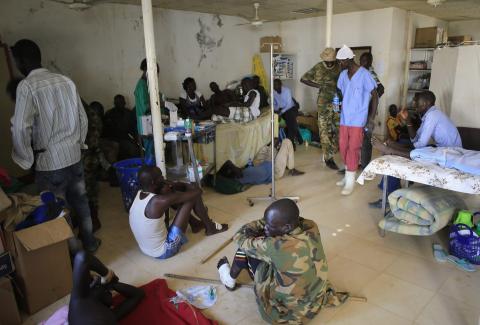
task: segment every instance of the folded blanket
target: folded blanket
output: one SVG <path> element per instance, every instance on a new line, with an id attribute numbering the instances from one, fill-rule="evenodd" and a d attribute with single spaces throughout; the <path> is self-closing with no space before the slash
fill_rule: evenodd
<path id="1" fill-rule="evenodd" d="M 416 186 L 416 187 L 400 189 L 389 195 L 389 201 L 391 212 L 385 219 L 380 221 L 379 226 L 383 229 L 394 232 L 411 235 L 427 236 L 431 235 L 446 226 L 452 218 L 457 210 L 466 208 L 464 201 L 450 191 L 428 186 Z"/>
<path id="2" fill-rule="evenodd" d="M 436 164 L 443 168 L 452 168 L 475 175 L 480 175 L 480 152 L 456 147 L 426 147 L 417 149 L 411 151 L 410 156 L 412 160 L 413 160 Z"/>

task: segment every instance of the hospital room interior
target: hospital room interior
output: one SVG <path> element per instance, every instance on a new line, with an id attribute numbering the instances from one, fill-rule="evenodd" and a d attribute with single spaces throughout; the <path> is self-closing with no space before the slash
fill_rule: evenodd
<path id="1" fill-rule="evenodd" d="M 107 324 L 252 325 L 257 324 L 480 325 L 480 163 L 480 1 L 469 0 L 1 0 L 0 11 L 0 324 Z"/>

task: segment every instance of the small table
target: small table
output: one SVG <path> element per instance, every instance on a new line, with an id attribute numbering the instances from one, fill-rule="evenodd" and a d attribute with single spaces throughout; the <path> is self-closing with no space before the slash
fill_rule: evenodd
<path id="1" fill-rule="evenodd" d="M 213 163 L 208 164 L 204 175 L 208 174 L 213 170 L 216 175 L 216 124 L 209 124 L 207 125 L 195 125 L 195 133 L 188 133 L 184 127 L 164 127 L 164 132 L 177 132 L 178 136 L 176 140 L 164 140 L 164 141 L 173 143 L 173 148 L 172 153 L 176 166 L 167 170 L 167 176 L 169 179 L 180 180 L 186 180 L 187 168 L 183 162 L 183 149 L 182 142 L 188 142 L 189 158 L 190 162 L 192 163 L 196 181 L 199 186 L 201 186 L 201 180 L 198 173 L 197 161 L 193 147 L 193 143 L 197 143 L 206 144 L 213 143 Z"/>

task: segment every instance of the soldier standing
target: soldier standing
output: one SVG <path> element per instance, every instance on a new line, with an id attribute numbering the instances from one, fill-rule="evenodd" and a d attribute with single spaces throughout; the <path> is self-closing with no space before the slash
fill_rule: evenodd
<path id="1" fill-rule="evenodd" d="M 94 102 L 88 105 L 84 102 L 84 107 L 87 115 L 88 123 L 88 130 L 85 143 L 89 149 L 82 151 L 82 159 L 84 167 L 85 182 L 86 192 L 88 199 L 92 221 L 93 233 L 102 227 L 98 216 L 98 199 L 99 189 L 98 182 L 101 165 L 101 160 L 100 158 L 102 154 L 99 146 L 99 142 L 103 127 L 101 111 L 103 107 L 99 102 Z"/>
<path id="2" fill-rule="evenodd" d="M 335 112 L 332 102 L 334 97 L 337 92 L 337 81 L 341 70 L 339 65 L 336 60 L 334 48 L 326 48 L 320 55 L 322 61 L 318 63 L 301 77 L 301 82 L 309 86 L 314 87 L 319 89 L 317 102 L 318 112 L 318 123 L 320 140 L 323 153 L 323 158 L 327 166 L 336 171 L 338 168 L 333 158 L 334 154 L 338 152 L 338 139 L 339 117 L 339 112 Z"/>

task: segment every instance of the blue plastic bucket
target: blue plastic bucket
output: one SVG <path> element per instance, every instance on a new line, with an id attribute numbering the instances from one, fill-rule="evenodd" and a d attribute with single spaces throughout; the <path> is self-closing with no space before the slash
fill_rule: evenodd
<path id="1" fill-rule="evenodd" d="M 127 212 L 128 212 L 132 204 L 139 189 L 138 176 L 138 171 L 145 163 L 144 159 L 140 158 L 132 158 L 114 163 L 113 166 L 115 168 L 117 177 L 119 182 L 123 200 L 124 206 Z"/>

